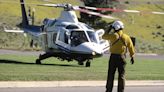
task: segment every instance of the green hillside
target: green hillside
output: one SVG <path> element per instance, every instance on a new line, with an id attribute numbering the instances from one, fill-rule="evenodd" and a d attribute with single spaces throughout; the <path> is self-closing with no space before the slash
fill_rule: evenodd
<path id="1" fill-rule="evenodd" d="M 70 3 L 74 5 L 78 5 L 79 2 L 76 0 L 25 0 L 25 4 L 26 2 L 27 4 L 26 6 L 28 11 L 29 7 L 33 8 L 32 9 L 34 8 L 36 13 L 35 13 L 36 15 L 35 16 L 37 21 L 40 21 L 47 17 L 48 18 L 54 18 L 59 16 L 61 9 L 57 8 L 52 8 L 40 6 L 36 6 L 35 4 L 42 4 L 49 3 L 45 1 L 47 1 L 55 3 Z M 11 20 L 17 20 L 16 18 L 18 18 L 19 19 L 21 16 L 20 6 L 19 1 L 21 0 L 0 0 L 1 1 L 3 2 L 0 2 L 0 16 L 1 22 L 4 22 L 8 24 L 13 24 L 16 22 L 13 23 L 14 22 L 10 23 L 11 21 Z M 13 18 L 14 16 L 15 18 Z M 16 21 L 18 22 L 20 21 Z"/>
<path id="2" fill-rule="evenodd" d="M 164 1 L 162 0 L 121 0 L 121 4 L 123 5 L 119 6 L 123 9 L 140 10 L 144 11 L 143 12 L 139 14 L 123 13 L 124 12 L 118 13 L 114 13 L 111 15 L 117 17 L 125 23 L 125 32 L 130 35 L 136 37 L 137 41 L 137 46 L 136 44 L 137 52 L 162 53 L 164 53 L 164 15 L 154 15 L 147 12 L 152 11 L 159 11 L 164 12 Z M 5 3 L 0 2 L 0 30 L 2 30 L 2 25 L 6 24 L 10 27 L 12 27 L 20 23 L 21 19 L 21 14 L 20 9 L 19 0 L 5 0 L 7 1 L 11 1 L 11 2 L 15 1 L 19 3 Z M 0 48 L 4 48 L 27 49 L 29 48 L 28 42 L 31 40 L 28 38 L 24 38 L 22 35 L 14 33 L 10 34 L 8 33 L 0 32 Z M 36 20 L 35 24 L 40 24 L 42 19 L 47 18 L 51 18 L 58 17 L 61 9 L 43 7 L 32 5 L 27 5 L 27 7 L 31 6 L 29 7 L 35 8 L 36 14 Z M 26 0 L 27 3 L 36 3 L 38 4 L 45 3 L 45 1 L 51 1 L 55 3 L 70 3 L 74 5 L 78 5 L 81 3 L 77 2 L 80 0 Z M 108 21 L 110 21 L 109 22 L 114 20 L 104 19 Z M 0 1 L 4 1 L 2 0 L 0 0 Z"/>
<path id="3" fill-rule="evenodd" d="M 121 19 L 125 22 L 126 26 L 125 31 L 126 29 L 126 32 L 133 36 L 137 38 L 137 43 L 138 51 L 141 52 L 151 52 L 160 53 L 164 53 L 164 15 L 157 15 L 149 13 L 151 11 L 155 11 L 164 12 L 164 1 L 162 0 L 129 0 L 129 4 L 125 4 L 125 7 L 127 7 L 127 9 L 138 10 L 142 10 L 142 13 L 138 14 L 122 14 Z"/>

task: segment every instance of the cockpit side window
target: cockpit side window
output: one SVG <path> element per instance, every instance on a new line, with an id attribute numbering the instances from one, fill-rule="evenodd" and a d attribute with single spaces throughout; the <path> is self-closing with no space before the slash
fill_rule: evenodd
<path id="1" fill-rule="evenodd" d="M 71 34 L 71 45 L 73 46 L 77 46 L 81 44 L 81 43 L 88 42 L 87 36 L 86 35 L 84 31 L 72 31 Z"/>

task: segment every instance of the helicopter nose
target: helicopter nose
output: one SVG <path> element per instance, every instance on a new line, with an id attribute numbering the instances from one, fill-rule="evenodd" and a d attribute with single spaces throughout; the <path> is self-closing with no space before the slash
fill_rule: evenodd
<path id="1" fill-rule="evenodd" d="M 103 54 L 102 47 L 94 43 L 86 45 L 87 49 L 88 47 L 92 53 L 93 56 L 101 56 Z"/>
<path id="2" fill-rule="evenodd" d="M 81 44 L 77 47 L 77 51 L 81 51 L 85 53 L 91 54 L 93 57 L 99 57 L 103 55 L 103 51 L 101 46 L 95 43 L 86 42 Z"/>
<path id="3" fill-rule="evenodd" d="M 99 52 L 93 51 L 92 54 L 94 56 L 99 57 L 103 55 L 103 54 Z"/>

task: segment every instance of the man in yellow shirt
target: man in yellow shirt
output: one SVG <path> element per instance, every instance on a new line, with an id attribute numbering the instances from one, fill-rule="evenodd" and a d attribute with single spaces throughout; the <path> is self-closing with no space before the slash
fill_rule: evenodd
<path id="1" fill-rule="evenodd" d="M 111 45 L 110 48 L 111 55 L 110 57 L 108 69 L 108 74 L 106 88 L 106 92 L 112 92 L 113 87 L 114 77 L 116 69 L 118 69 L 118 87 L 117 92 L 124 92 L 125 82 L 125 67 L 126 63 L 125 58 L 126 58 L 125 54 L 127 53 L 127 49 L 129 51 L 131 59 L 131 64 L 135 63 L 134 62 L 134 59 L 133 59 L 135 51 L 134 48 L 133 44 L 130 37 L 126 34 L 124 34 L 122 30 L 124 29 L 124 24 L 120 21 L 114 21 L 112 25 L 111 24 L 111 29 L 110 28 L 107 32 L 106 30 L 105 38 L 109 40 Z M 112 28 L 113 32 L 111 31 Z"/>

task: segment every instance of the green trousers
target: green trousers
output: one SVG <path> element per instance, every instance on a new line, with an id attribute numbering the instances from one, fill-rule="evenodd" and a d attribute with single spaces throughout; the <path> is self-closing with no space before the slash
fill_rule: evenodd
<path id="1" fill-rule="evenodd" d="M 111 54 L 109 61 L 108 70 L 108 74 L 106 86 L 106 92 L 112 92 L 113 88 L 114 80 L 114 78 L 115 74 L 117 68 L 118 71 L 118 83 L 117 92 L 124 92 L 125 82 L 125 65 L 126 67 L 125 55 L 113 54 Z"/>

